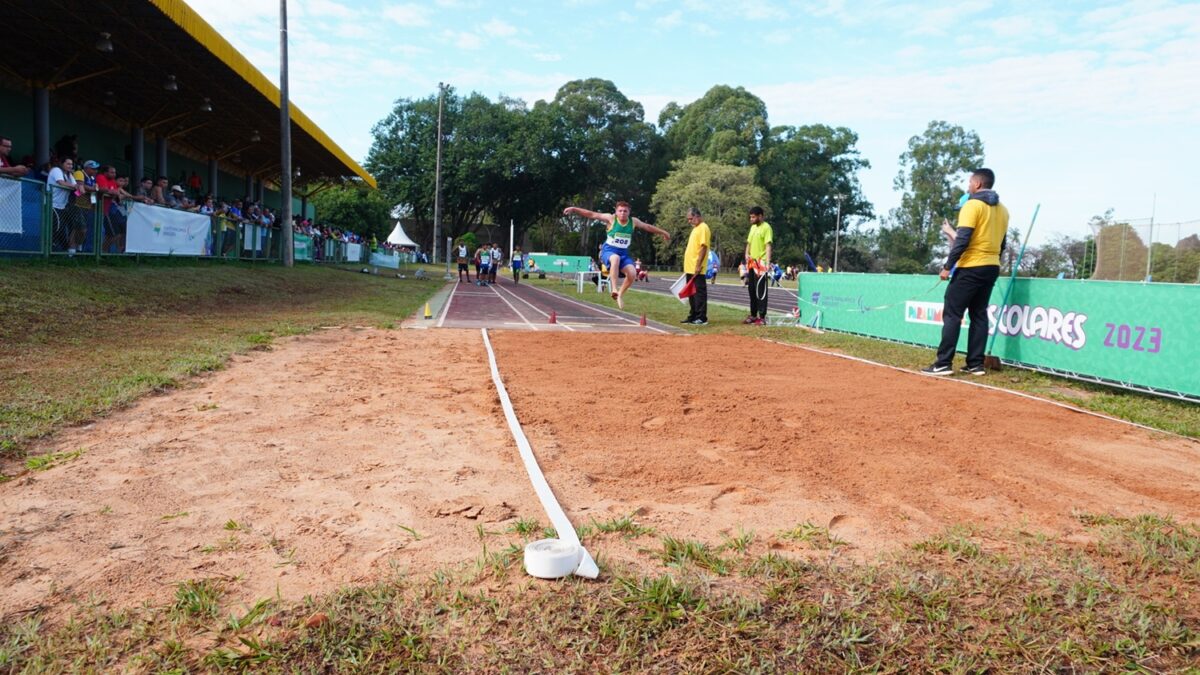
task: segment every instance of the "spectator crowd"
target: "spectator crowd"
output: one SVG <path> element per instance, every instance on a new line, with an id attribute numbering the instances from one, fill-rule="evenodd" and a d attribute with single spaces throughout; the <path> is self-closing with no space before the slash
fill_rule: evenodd
<path id="1" fill-rule="evenodd" d="M 212 185 L 205 191 L 204 182 L 196 172 L 182 172 L 173 183 L 166 175 L 140 177 L 132 186 L 130 176 L 114 164 L 79 157 L 78 136 L 66 135 L 53 145 L 49 163 L 37 166 L 32 155 L 26 155 L 17 163 L 11 159 L 13 144 L 11 137 L 0 135 L 0 176 L 42 182 L 51 193 L 52 213 L 52 251 L 74 254 L 89 247 L 88 236 L 93 213 L 98 209 L 102 222 L 101 252 L 124 253 L 129 204 L 139 203 L 201 214 L 214 219 L 214 254 L 224 256 L 235 252 L 238 230 L 252 224 L 277 233 L 281 225 L 279 213 L 249 196 L 231 199 L 216 195 Z M 315 259 L 322 260 L 326 241 L 364 244 L 364 237 L 352 232 L 315 223 L 297 214 L 293 219 L 293 231 L 313 238 Z"/>

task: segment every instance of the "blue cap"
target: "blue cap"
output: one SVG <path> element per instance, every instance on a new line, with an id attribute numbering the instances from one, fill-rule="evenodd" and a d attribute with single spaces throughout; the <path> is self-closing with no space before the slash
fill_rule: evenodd
<path id="1" fill-rule="evenodd" d="M 92 160 L 88 160 L 84 162 L 83 168 L 98 169 L 100 165 L 96 161 Z"/>

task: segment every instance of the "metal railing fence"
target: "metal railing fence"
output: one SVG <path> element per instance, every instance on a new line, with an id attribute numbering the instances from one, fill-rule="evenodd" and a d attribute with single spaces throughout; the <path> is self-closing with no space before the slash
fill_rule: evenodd
<path id="1" fill-rule="evenodd" d="M 201 254 L 129 252 L 127 248 L 129 203 L 114 203 L 94 193 L 78 194 L 73 190 L 31 179 L 0 177 L 0 256 L 15 257 L 41 256 L 146 257 L 160 256 L 279 262 L 282 257 L 281 245 L 283 240 L 279 228 L 230 219 L 223 215 L 209 215 L 210 225 Z M 335 239 L 317 236 L 307 237 L 313 250 L 306 259 L 314 263 L 358 263 L 366 261 L 370 251 L 366 244 L 351 244 Z M 161 206 L 139 205 L 139 208 L 173 210 Z M 349 250 L 358 251 L 357 256 L 348 255 Z"/>

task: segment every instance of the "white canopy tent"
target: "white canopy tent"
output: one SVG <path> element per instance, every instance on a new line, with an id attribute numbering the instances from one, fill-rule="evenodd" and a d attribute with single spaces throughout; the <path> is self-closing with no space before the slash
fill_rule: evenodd
<path id="1" fill-rule="evenodd" d="M 411 247 L 419 249 L 419 245 L 408 237 L 399 221 L 397 221 L 393 230 L 386 240 L 388 243 L 398 246 Z"/>

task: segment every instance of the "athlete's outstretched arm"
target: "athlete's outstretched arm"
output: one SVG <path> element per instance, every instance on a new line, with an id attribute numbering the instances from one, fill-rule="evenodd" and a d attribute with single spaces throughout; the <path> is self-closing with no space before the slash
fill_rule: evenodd
<path id="1" fill-rule="evenodd" d="M 563 216 L 575 215 L 594 220 L 600 220 L 610 224 L 612 219 L 611 214 L 604 214 L 573 206 L 569 206 L 563 210 Z"/>
<path id="2" fill-rule="evenodd" d="M 671 237 L 669 232 L 640 220 L 635 217 L 634 220 L 635 227 L 660 236 L 669 241 Z"/>

